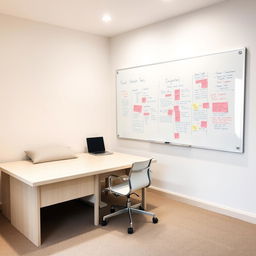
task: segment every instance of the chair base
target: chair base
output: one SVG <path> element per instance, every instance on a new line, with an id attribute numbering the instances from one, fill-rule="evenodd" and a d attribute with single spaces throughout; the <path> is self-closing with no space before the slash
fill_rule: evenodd
<path id="1" fill-rule="evenodd" d="M 133 233 L 133 228 L 132 213 L 143 214 L 154 217 L 152 219 L 153 224 L 158 222 L 158 220 L 155 214 L 151 212 L 146 211 L 141 209 L 137 209 L 142 206 L 141 205 L 140 203 L 135 205 L 131 205 L 131 201 L 129 196 L 127 199 L 127 206 L 124 208 L 117 211 L 113 212 L 113 208 L 120 208 L 120 206 L 111 206 L 111 211 L 112 213 L 109 214 L 104 216 L 103 218 L 102 225 L 103 226 L 107 225 L 107 219 L 120 215 L 124 213 L 128 213 L 130 224 L 128 228 L 128 233 L 131 234 Z"/>

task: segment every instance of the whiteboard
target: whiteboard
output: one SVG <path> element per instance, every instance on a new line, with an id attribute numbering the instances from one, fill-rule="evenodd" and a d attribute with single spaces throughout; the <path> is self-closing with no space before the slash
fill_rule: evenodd
<path id="1" fill-rule="evenodd" d="M 117 137 L 124 138 L 195 147 L 241 153 L 243 152 L 244 116 L 245 72 L 246 48 L 191 58 L 160 63 L 117 70 L 116 75 L 117 103 Z"/>

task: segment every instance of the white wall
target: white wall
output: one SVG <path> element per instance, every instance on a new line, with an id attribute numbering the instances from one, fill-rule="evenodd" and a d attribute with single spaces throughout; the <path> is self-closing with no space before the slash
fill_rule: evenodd
<path id="1" fill-rule="evenodd" d="M 256 179 L 256 159 L 255 155 L 256 135 L 256 116 L 254 112 L 256 105 L 254 98 L 256 94 L 256 74 L 254 70 L 256 66 L 256 32 L 255 28 L 256 20 L 255 10 L 256 4 L 255 0 L 233 0 L 124 34 L 111 39 L 111 51 L 112 73 L 109 68 L 109 45 L 108 39 L 66 29 L 7 16 L 0 15 L 0 115 L 1 119 L 0 134 L 0 161 L 8 161 L 24 158 L 24 150 L 36 146 L 51 143 L 65 143 L 78 152 L 84 150 L 84 140 L 86 136 L 102 134 L 106 137 L 107 143 L 117 150 L 155 157 L 158 161 L 154 169 L 154 186 L 188 196 L 240 210 L 256 213 L 256 188 L 254 184 Z M 245 45 L 248 49 L 245 138 L 245 153 L 241 155 L 207 150 L 193 149 L 141 142 L 116 139 L 115 128 L 115 69 L 181 58 L 237 48 Z M 113 79 L 110 87 L 109 78 L 110 74 Z"/>
<path id="2" fill-rule="evenodd" d="M 55 143 L 68 145 L 76 152 L 84 151 L 86 136 L 103 134 L 108 139 L 109 129 L 107 125 L 109 118 L 109 111 L 107 107 L 109 103 L 109 39 L 41 23 L 33 22 L 9 16 L 0 15 L 0 118 L 1 122 L 0 129 L 0 162 L 20 159 L 24 158 L 24 150 L 42 145 Z"/>
<path id="3" fill-rule="evenodd" d="M 116 139 L 114 121 L 112 127 L 112 132 L 113 145 L 117 150 L 155 157 L 158 162 L 155 166 L 153 177 L 153 185 L 169 191 L 211 203 L 254 214 L 256 213 L 256 158 L 255 154 L 256 136 L 256 116 L 254 112 L 256 108 L 256 74 L 254 70 L 256 66 L 256 32 L 255 28 L 256 20 L 256 2 L 252 0 L 236 0 L 229 1 L 178 17 L 117 36 L 111 39 L 112 85 L 113 98 L 112 103 L 112 117 L 115 121 L 115 84 L 114 79 L 116 69 L 194 56 L 243 47 L 248 47 L 246 102 L 245 139 L 245 154 L 239 154 L 164 145 L 128 140 Z"/>

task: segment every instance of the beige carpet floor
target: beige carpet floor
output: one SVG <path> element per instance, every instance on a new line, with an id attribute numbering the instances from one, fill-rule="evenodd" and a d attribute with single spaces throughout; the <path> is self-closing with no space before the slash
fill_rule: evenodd
<path id="1" fill-rule="evenodd" d="M 14 256 L 18 255 L 35 256 L 49 255 L 60 256 L 120 256 L 166 256 L 256 256 L 256 225 L 251 224 L 172 200 L 156 192 L 150 191 L 148 194 L 148 208 L 159 216 L 159 224 L 152 224 L 150 216 L 134 215 L 134 221 L 135 233 L 131 235 L 127 235 L 128 219 L 127 215 L 118 216 L 110 220 L 109 224 L 105 227 L 97 227 L 93 226 L 93 208 L 84 204 L 80 201 L 73 201 L 42 209 L 42 237 L 43 243 L 41 247 L 37 248 L 14 228 L 10 224 L 0 213 L 0 256 Z M 107 214 L 109 209 L 105 208 L 100 214 Z M 119 203 L 123 202 L 122 198 L 118 198 Z M 108 200 L 112 201 L 116 199 L 112 197 Z"/>

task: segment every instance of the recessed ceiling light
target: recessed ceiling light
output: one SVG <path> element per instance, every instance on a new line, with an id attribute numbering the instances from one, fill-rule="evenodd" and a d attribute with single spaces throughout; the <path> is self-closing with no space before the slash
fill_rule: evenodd
<path id="1" fill-rule="evenodd" d="M 110 15 L 108 14 L 104 14 L 102 17 L 102 21 L 106 23 L 110 22 L 112 19 Z"/>

